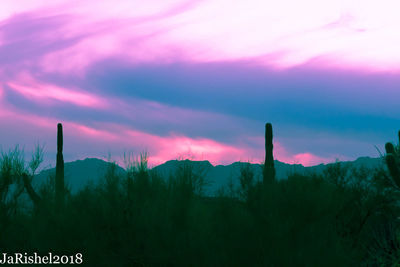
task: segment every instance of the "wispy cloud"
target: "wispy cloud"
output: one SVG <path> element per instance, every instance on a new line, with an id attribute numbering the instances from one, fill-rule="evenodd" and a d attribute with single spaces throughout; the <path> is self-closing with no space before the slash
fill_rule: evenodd
<path id="1" fill-rule="evenodd" d="M 19 93 L 25 97 L 41 103 L 52 101 L 57 100 L 55 101 L 68 102 L 80 106 L 95 108 L 105 108 L 109 105 L 106 100 L 94 95 L 76 90 L 68 88 L 62 88 L 58 86 L 43 83 L 36 81 L 29 77 L 19 79 L 17 82 L 8 82 L 7 85 L 12 89 Z"/>
<path id="2" fill-rule="evenodd" d="M 111 56 L 124 58 L 134 63 L 147 62 L 160 62 L 182 60 L 200 62 L 252 59 L 267 65 L 282 68 L 297 66 L 318 58 L 323 58 L 326 65 L 332 65 L 338 67 L 355 67 L 373 70 L 389 70 L 398 69 L 400 59 L 396 51 L 400 35 L 396 29 L 399 22 L 398 15 L 392 12 L 400 6 L 395 0 L 376 3 L 361 1 L 357 4 L 338 1 L 323 2 L 312 0 L 295 3 L 291 1 L 272 2 L 255 0 L 243 2 L 233 2 L 225 0 L 209 1 L 170 1 L 141 3 L 121 0 L 118 5 L 91 1 L 58 1 L 44 6 L 42 1 L 36 5 L 31 2 L 26 9 L 19 10 L 13 5 L 4 5 L 10 10 L 25 12 L 21 15 L 10 16 L 2 24 L 1 30 L 2 50 L 7 49 L 7 45 L 21 45 L 26 42 L 30 42 L 32 46 L 21 47 L 20 55 L 29 56 L 29 51 L 35 52 L 36 57 L 42 53 L 39 63 L 46 71 L 81 71 L 98 61 Z"/>

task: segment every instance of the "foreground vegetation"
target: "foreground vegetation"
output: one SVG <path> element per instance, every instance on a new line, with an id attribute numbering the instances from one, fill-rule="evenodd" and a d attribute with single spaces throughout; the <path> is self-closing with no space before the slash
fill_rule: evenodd
<path id="1" fill-rule="evenodd" d="M 147 168 L 147 155 L 127 165 L 127 176 L 118 176 L 114 164 L 98 184 L 89 184 L 81 191 L 72 195 L 62 188 L 56 190 L 56 178 L 52 177 L 38 188 L 33 188 L 30 183 L 41 161 L 40 149 L 27 165 L 18 149 L 1 155 L 0 161 L 0 252 L 36 252 L 46 255 L 49 251 L 60 254 L 72 255 L 78 252 L 83 253 L 83 263 L 92 266 L 351 266 L 400 266 L 399 211 L 399 190 L 391 170 L 378 169 L 372 172 L 363 169 L 351 170 L 338 163 L 332 165 L 321 175 L 292 175 L 285 180 L 278 181 L 272 177 L 264 177 L 263 183 L 257 182 L 249 166 L 241 169 L 240 187 L 228 186 L 221 190 L 218 197 L 207 197 L 202 194 L 204 183 L 201 170 L 195 170 L 189 162 L 184 163 L 167 180 Z M 391 154 L 395 159 L 395 168 L 398 160 L 398 147 Z M 61 190 L 65 198 L 56 197 Z M 265 169 L 263 173 L 274 173 Z M 271 161 L 266 168 L 271 168 Z"/>

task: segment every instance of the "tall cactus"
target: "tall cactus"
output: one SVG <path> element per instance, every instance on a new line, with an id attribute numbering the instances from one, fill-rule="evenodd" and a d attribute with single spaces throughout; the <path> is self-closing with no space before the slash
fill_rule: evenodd
<path id="1" fill-rule="evenodd" d="M 63 208 L 64 204 L 64 169 L 63 148 L 63 133 L 62 124 L 58 122 L 57 129 L 57 149 L 56 168 L 55 187 L 55 191 L 56 209 L 59 210 Z"/>
<path id="2" fill-rule="evenodd" d="M 399 150 L 400 148 L 400 129 L 398 132 L 398 140 Z"/>
<path id="3" fill-rule="evenodd" d="M 273 144 L 272 140 L 273 138 L 272 127 L 271 123 L 266 123 L 265 128 L 265 160 L 263 172 L 263 183 L 265 184 L 271 181 L 275 180 L 275 171 L 273 155 Z"/>
<path id="4" fill-rule="evenodd" d="M 393 180 L 398 187 L 400 187 L 400 131 L 398 132 L 399 144 L 399 148 L 396 150 L 393 144 L 389 142 L 385 144 L 386 156 L 385 155 L 386 164 L 389 170 L 389 172 Z"/>

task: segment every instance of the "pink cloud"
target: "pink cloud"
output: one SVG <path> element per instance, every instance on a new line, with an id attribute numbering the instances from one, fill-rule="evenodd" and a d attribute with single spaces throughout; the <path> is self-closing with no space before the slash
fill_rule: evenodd
<path id="1" fill-rule="evenodd" d="M 121 156 L 125 150 L 133 151 L 136 155 L 145 150 L 149 153 L 149 162 L 152 167 L 168 160 L 187 158 L 194 160 L 209 160 L 213 165 L 224 164 L 229 164 L 236 161 L 249 161 L 255 163 L 261 163 L 264 159 L 263 137 L 244 137 L 260 143 L 259 149 L 242 144 L 227 144 L 206 138 L 192 138 L 171 133 L 165 136 L 161 136 L 130 128 L 122 125 L 110 123 L 96 123 L 91 126 L 71 121 L 63 121 L 65 145 L 65 153 L 74 155 L 72 159 L 104 155 L 111 149 L 116 157 Z M 13 129 L 13 136 L 23 136 L 28 143 L 42 142 L 50 139 L 55 140 L 56 124 L 60 121 L 55 118 L 43 117 L 32 114 L 24 113 L 12 108 L 1 108 L 0 113 L 0 121 L 4 127 L 9 127 Z M 331 162 L 336 158 L 324 158 L 308 152 L 295 154 L 289 153 L 279 141 L 274 140 L 274 158 L 280 161 L 292 164 L 300 164 L 307 166 Z M 56 143 L 50 143 L 50 149 L 54 149 Z M 25 135 L 28 128 L 31 135 Z"/>
<path id="2" fill-rule="evenodd" d="M 110 134 L 110 130 L 105 130 L 111 128 L 118 134 L 114 134 L 115 138 L 111 141 L 118 144 L 119 148 L 128 149 L 135 149 L 134 153 L 138 154 L 143 151 L 147 151 L 149 154 L 149 163 L 154 166 L 155 165 L 160 164 L 168 160 L 183 158 L 190 158 L 194 160 L 209 160 L 212 164 L 230 163 L 244 156 L 246 152 L 244 148 L 238 148 L 234 146 L 225 144 L 206 138 L 192 138 L 180 135 L 171 134 L 166 136 L 160 136 L 137 130 L 133 130 L 120 125 L 108 124 L 101 124 L 104 129 L 100 132 Z M 100 131 L 97 129 L 95 130 L 91 129 L 91 131 Z"/>
<path id="3" fill-rule="evenodd" d="M 295 154 L 293 158 L 294 158 L 293 162 L 298 162 L 298 164 L 302 164 L 304 166 L 312 166 L 317 165 L 323 163 L 327 163 L 332 162 L 332 159 L 319 157 L 311 153 L 306 152 L 306 153 Z"/>
<path id="4" fill-rule="evenodd" d="M 210 139 L 202 138 L 192 138 L 180 135 L 171 134 L 166 136 L 160 136 L 129 128 L 121 125 L 106 123 L 98 123 L 94 126 L 90 126 L 75 122 L 69 121 L 63 121 L 64 135 L 64 153 L 69 154 L 74 153 L 73 159 L 85 157 L 92 155 L 106 154 L 109 149 L 122 155 L 125 150 L 134 151 L 136 155 L 143 151 L 149 151 L 149 162 L 152 167 L 168 160 L 182 158 L 190 158 L 194 160 L 208 160 L 214 164 L 228 164 L 246 155 L 246 149 L 224 144 Z M 0 121 L 4 127 L 12 127 L 14 136 L 24 136 L 24 140 L 30 143 L 38 141 L 43 142 L 43 141 L 55 138 L 56 126 L 59 121 L 55 118 L 43 117 L 31 114 L 20 112 L 15 109 L 10 108 L 8 109 L 0 109 Z M 54 150 L 55 144 L 51 143 L 49 148 Z M 26 135 L 27 128 L 30 131 L 31 135 Z"/>
<path id="5" fill-rule="evenodd" d="M 321 157 L 316 155 L 309 152 L 293 154 L 287 152 L 285 148 L 280 144 L 279 143 L 275 143 L 275 151 L 276 149 L 275 156 L 276 154 L 275 159 L 279 160 L 279 161 L 291 164 L 300 164 L 307 167 L 317 165 L 323 163 L 327 163 L 332 162 L 336 159 L 335 158 L 331 158 Z"/>
<path id="6" fill-rule="evenodd" d="M 400 22 L 397 15 L 393 11 L 400 6 L 396 1 L 389 1 L 385 4 L 380 3 L 370 4 L 360 3 L 361 8 L 352 2 L 345 4 L 337 1 L 325 2 L 310 0 L 297 3 L 289 0 L 271 3 L 257 0 L 242 2 L 234 2 L 226 0 L 219 1 L 203 1 L 191 7 L 157 19 L 147 20 L 140 24 L 131 24 L 129 19 L 125 22 L 120 18 L 141 18 L 162 12 L 177 3 L 174 1 L 168 2 L 161 8 L 157 8 L 150 2 L 131 14 L 132 5 L 124 1 L 125 11 L 121 9 L 116 10 L 107 5 L 95 5 L 99 12 L 95 13 L 88 5 L 81 5 L 66 10 L 75 13 L 85 18 L 89 15 L 92 21 L 78 17 L 74 18 L 78 21 L 82 21 L 81 27 L 76 27 L 75 31 L 84 31 L 96 25 L 92 22 L 113 18 L 118 27 L 91 37 L 72 49 L 67 49 L 59 54 L 57 58 L 63 57 L 71 58 L 75 67 L 84 66 L 110 55 L 120 55 L 122 51 L 126 58 L 134 62 L 168 60 L 176 60 L 183 56 L 185 60 L 198 61 L 221 61 L 247 59 L 251 58 L 265 60 L 265 55 L 282 55 L 271 64 L 279 68 L 286 68 L 305 63 L 316 57 L 324 57 L 335 64 L 363 67 L 367 64 L 371 68 L 399 68 L 400 57 L 396 51 L 400 40 L 397 28 Z M 141 42 L 134 41 L 141 37 Z M 161 35 L 153 35 L 162 31 Z M 385 14 L 384 18 L 378 14 Z M 377 9 L 385 12 L 376 12 Z M 267 28 L 266 25 L 275 25 Z"/>
<path id="7" fill-rule="evenodd" d="M 1 101 L 4 95 L 4 89 L 1 83 L 0 86 L 0 101 Z"/>
<path id="8" fill-rule="evenodd" d="M 279 138 L 274 138 L 273 143 L 273 153 L 274 159 L 285 163 L 294 164 L 300 164 L 304 166 L 312 166 L 324 163 L 334 162 L 336 158 L 337 159 L 344 160 L 348 158 L 338 155 L 333 155 L 329 157 L 324 157 L 316 155 L 310 152 L 295 153 L 289 152 L 287 148 L 283 145 Z M 253 147 L 255 146 L 261 148 L 259 149 L 250 148 L 246 149 L 246 153 L 247 157 L 244 161 L 249 161 L 255 163 L 260 163 L 264 162 L 265 153 L 264 148 L 264 137 L 249 137 L 242 137 L 248 140 L 255 145 L 251 146 Z M 297 140 L 301 142 L 305 140 Z M 241 162 L 243 159 L 241 157 Z"/>
<path id="9" fill-rule="evenodd" d="M 30 77 L 25 75 L 21 75 L 16 81 L 6 83 L 10 88 L 27 98 L 37 100 L 41 102 L 48 100 L 55 100 L 59 101 L 68 102 L 80 106 L 96 108 L 103 108 L 107 106 L 107 101 L 95 95 L 80 91 L 69 88 L 62 88 L 58 86 L 44 83 L 37 81 Z"/>
<path id="10" fill-rule="evenodd" d="M 93 138 L 99 140 L 108 142 L 112 142 L 119 139 L 118 135 L 109 131 L 96 129 L 92 127 L 90 127 L 80 124 L 71 122 L 67 122 L 67 127 L 71 127 L 69 128 L 73 130 L 70 132 L 79 133 L 79 136 L 83 135 L 84 136 L 89 138 Z"/>
<path id="11" fill-rule="evenodd" d="M 250 59 L 278 68 L 288 68 L 306 63 L 316 58 L 324 58 L 329 66 L 357 68 L 376 70 L 398 70 L 400 66 L 400 56 L 397 52 L 400 39 L 398 28 L 400 20 L 396 12 L 400 7 L 400 2 L 393 0 L 386 0 L 382 2 L 366 2 L 360 0 L 348 2 L 307 0 L 300 2 L 285 0 L 272 3 L 263 0 L 239 1 L 220 0 L 188 1 L 171 0 L 165 1 L 137 1 L 120 0 L 117 4 L 90 0 L 86 1 L 27 1 L 27 5 L 17 5 L 7 0 L 0 14 L 0 19 L 23 12 L 32 12 L 38 16 L 70 15 L 63 26 L 48 34 L 43 33 L 41 38 L 60 40 L 77 37 L 76 43 L 44 55 L 39 61 L 39 65 L 47 72 L 66 72 L 82 75 L 86 68 L 100 60 L 110 57 L 120 57 L 133 63 L 154 62 L 158 63 L 185 60 L 196 62 L 223 61 Z"/>
<path id="12" fill-rule="evenodd" d="M 234 146 L 228 145 L 204 138 L 195 139 L 182 136 L 169 136 L 171 137 L 161 139 L 157 138 L 159 148 L 156 154 L 150 157 L 152 164 L 159 164 L 171 159 L 185 158 L 189 158 L 193 160 L 209 160 L 213 165 L 222 164 L 228 164 L 237 160 L 245 154 L 245 150 Z"/>
<path id="13" fill-rule="evenodd" d="M 27 126 L 28 125 L 34 125 L 37 127 L 42 127 L 47 128 L 52 127 L 50 126 L 54 124 L 51 119 L 39 116 L 33 114 L 29 114 L 21 112 L 8 106 L 4 106 L 0 108 L 0 117 L 2 117 L 3 118 L 5 122 L 11 122 L 15 125 L 19 125 L 23 128 Z M 23 132 L 26 133 L 26 131 Z"/>

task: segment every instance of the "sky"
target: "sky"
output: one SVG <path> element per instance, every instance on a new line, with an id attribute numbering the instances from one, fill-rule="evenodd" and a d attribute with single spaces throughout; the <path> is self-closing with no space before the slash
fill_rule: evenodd
<path id="1" fill-rule="evenodd" d="M 274 1 L 266 0 L 118 0 L 112 1 L 78 0 L 1 0 L 0 9 L 0 147 L 4 152 L 18 144 L 28 155 L 36 143 L 44 146 L 45 157 L 50 166 L 55 159 L 57 122 L 62 122 L 64 129 L 64 159 L 68 161 L 90 157 L 106 158 L 110 156 L 119 161 L 124 153 L 138 154 L 147 150 L 151 167 L 172 159 L 208 160 L 213 164 L 229 164 L 236 161 L 262 162 L 264 155 L 264 127 L 266 122 L 272 122 L 274 135 L 274 158 L 280 161 L 308 166 L 340 160 L 353 160 L 361 156 L 378 157 L 386 141 L 395 141 L 400 124 L 400 60 L 399 1 L 289 0 Z"/>

